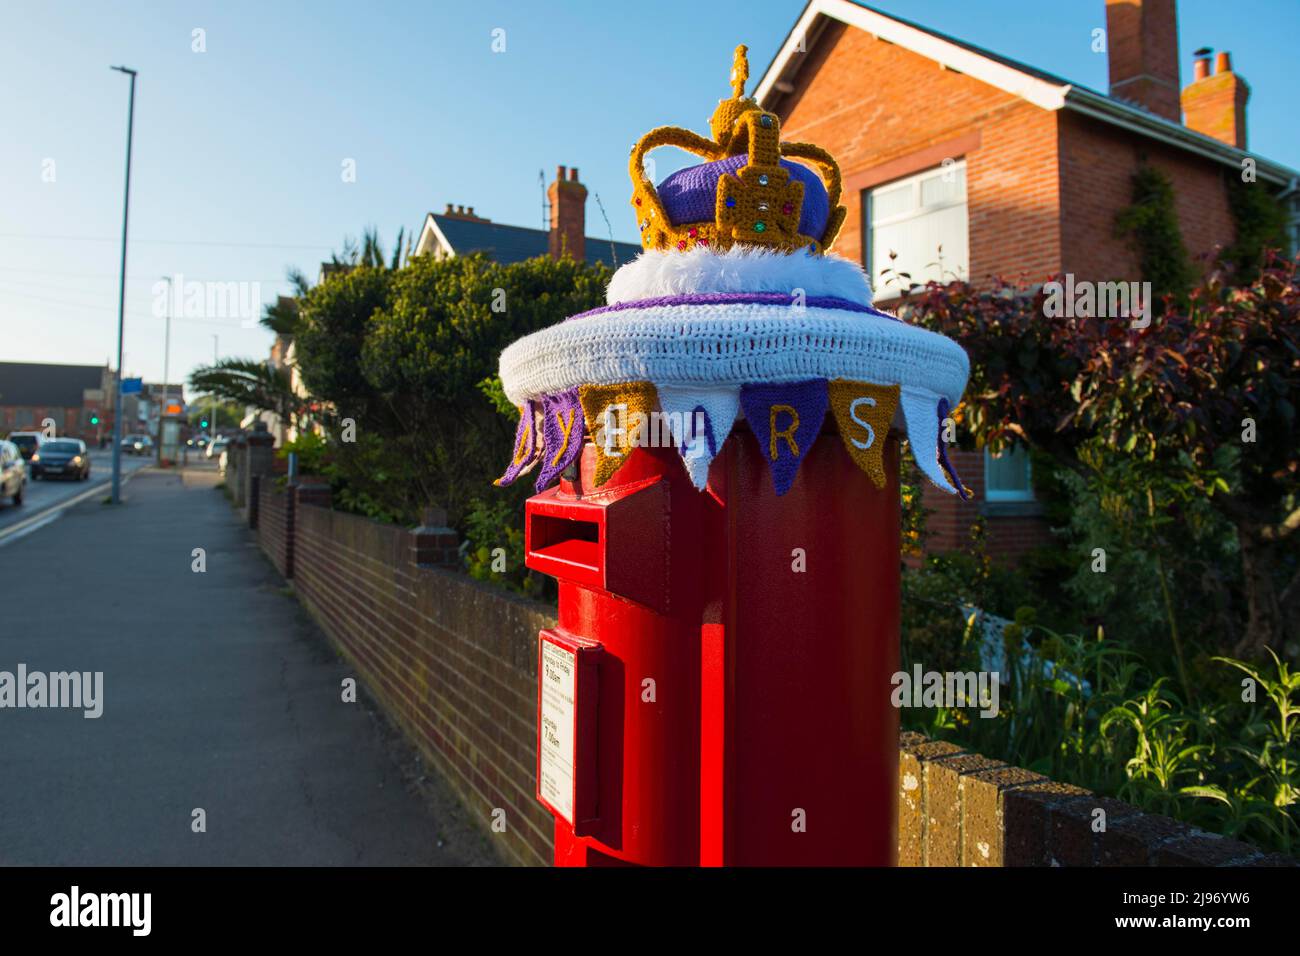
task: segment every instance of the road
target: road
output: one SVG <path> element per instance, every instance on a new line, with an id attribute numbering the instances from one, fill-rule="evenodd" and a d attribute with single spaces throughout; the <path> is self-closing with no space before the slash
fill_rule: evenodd
<path id="1" fill-rule="evenodd" d="M 111 481 L 112 456 L 110 451 L 94 449 L 91 453 L 92 467 L 90 479 L 83 481 L 42 479 L 37 481 L 31 480 L 30 471 L 22 506 L 14 506 L 7 497 L 0 505 L 0 544 L 12 537 L 31 532 L 46 519 L 51 519 L 69 502 L 82 496 L 87 500 L 94 500 L 107 494 Z M 122 474 L 126 476 L 151 463 L 152 459 L 140 456 L 122 455 Z"/>
<path id="2" fill-rule="evenodd" d="M 468 865 L 497 863 L 486 834 L 368 703 L 344 700 L 343 681 L 352 675 L 275 571 L 220 490 L 214 466 L 207 464 L 182 471 L 145 468 L 128 482 L 121 507 L 105 507 L 98 496 L 69 508 L 61 518 L 0 547 L 0 675 L 77 673 L 102 676 L 96 716 L 85 717 L 87 707 L 0 707 L 0 865 Z M 203 548 L 203 571 L 195 570 L 195 548 Z"/>

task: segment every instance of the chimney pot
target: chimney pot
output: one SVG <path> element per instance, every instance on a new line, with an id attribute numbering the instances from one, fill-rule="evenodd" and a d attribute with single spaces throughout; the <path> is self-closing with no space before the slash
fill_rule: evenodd
<path id="1" fill-rule="evenodd" d="M 449 215 L 453 214 L 454 208 L 452 203 L 448 202 L 445 210 L 444 215 Z"/>
<path id="2" fill-rule="evenodd" d="M 458 204 L 456 208 L 457 215 L 464 215 L 464 205 Z"/>
<path id="3" fill-rule="evenodd" d="M 569 180 L 573 182 L 579 182 L 578 170 L 575 166 L 569 170 Z"/>
<path id="4" fill-rule="evenodd" d="M 1210 76 L 1210 60 L 1208 56 L 1196 58 L 1194 65 L 1194 81 L 1200 81 Z"/>
<path id="5" fill-rule="evenodd" d="M 1229 51 L 1222 51 L 1217 54 L 1215 68 L 1216 74 L 1227 73 L 1231 73 L 1232 69 L 1230 55 Z"/>
<path id="6" fill-rule="evenodd" d="M 563 165 L 557 165 L 556 181 L 564 181 L 566 177 L 566 167 Z"/>
<path id="7" fill-rule="evenodd" d="M 474 206 L 467 206 L 467 214 L 472 217 L 474 214 Z"/>

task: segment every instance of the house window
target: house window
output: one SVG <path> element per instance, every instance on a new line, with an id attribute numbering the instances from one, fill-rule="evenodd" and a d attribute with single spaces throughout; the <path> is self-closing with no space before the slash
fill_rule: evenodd
<path id="1" fill-rule="evenodd" d="M 965 161 L 961 160 L 913 176 L 864 191 L 865 257 L 873 290 L 879 298 L 888 298 L 912 284 L 922 284 L 931 280 L 943 282 L 969 278 L 969 243 Z M 900 277 L 899 273 L 909 273 L 910 279 Z"/>
<path id="2" fill-rule="evenodd" d="M 1012 446 L 995 456 L 986 448 L 984 453 L 985 497 L 987 501 L 1034 501 L 1031 467 L 1028 453 L 1020 446 Z"/>

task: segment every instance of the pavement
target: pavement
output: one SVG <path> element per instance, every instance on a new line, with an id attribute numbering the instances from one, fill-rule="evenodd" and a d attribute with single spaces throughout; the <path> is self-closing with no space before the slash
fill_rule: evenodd
<path id="1" fill-rule="evenodd" d="M 181 471 L 144 467 L 125 486 L 124 503 L 114 508 L 98 496 L 69 508 L 62 517 L 14 540 L 0 540 L 0 691 L 7 673 L 102 672 L 102 715 L 88 719 L 83 709 L 0 707 L 0 865 L 495 865 L 488 837 L 369 702 L 344 703 L 341 682 L 351 674 L 264 556 L 223 495 L 214 466 L 200 465 Z M 192 571 L 195 548 L 204 548 L 206 571 Z"/>

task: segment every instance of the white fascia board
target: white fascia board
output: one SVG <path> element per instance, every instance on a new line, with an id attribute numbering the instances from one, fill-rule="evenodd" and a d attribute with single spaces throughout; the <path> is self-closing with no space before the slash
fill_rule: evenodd
<path id="1" fill-rule="evenodd" d="M 426 213 L 426 218 L 416 245 L 416 254 L 422 254 L 417 252 L 424 243 L 426 234 L 432 234 L 440 247 L 444 250 L 448 258 L 455 257 L 455 250 L 438 227 L 433 213 Z"/>
<path id="2" fill-rule="evenodd" d="M 963 73 L 1045 109 L 1056 110 L 1063 106 L 1066 87 L 1043 80 L 948 41 L 846 0 L 811 0 L 757 87 L 754 94 L 759 103 L 764 103 L 798 51 L 803 38 L 810 35 L 817 17 L 824 16 L 852 26 L 930 59 L 943 66 Z"/>
<path id="3" fill-rule="evenodd" d="M 1243 159 L 1254 159 L 1257 177 L 1279 185 L 1289 184 L 1298 176 L 1297 172 L 1252 153 L 1232 146 L 1159 116 L 1080 87 L 1066 87 L 1065 106 L 1071 110 L 1189 151 L 1241 171 Z"/>

